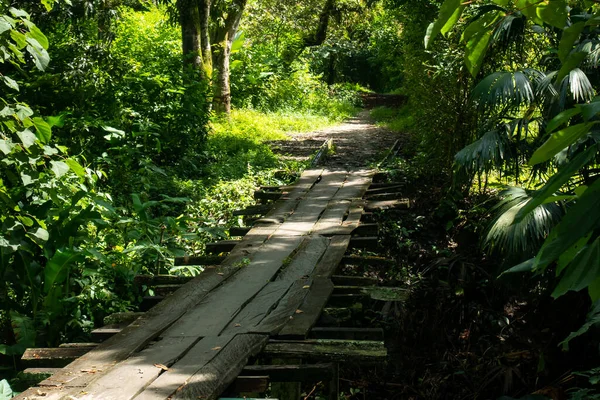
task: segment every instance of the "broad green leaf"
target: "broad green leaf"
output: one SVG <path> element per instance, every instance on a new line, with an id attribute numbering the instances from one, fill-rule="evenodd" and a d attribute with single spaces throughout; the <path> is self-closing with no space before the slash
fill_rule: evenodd
<path id="1" fill-rule="evenodd" d="M 564 63 L 567 57 L 573 49 L 573 45 L 579 37 L 585 26 L 585 22 L 581 21 L 583 22 L 578 22 L 567 28 L 563 30 L 561 39 L 559 44 L 558 55 L 561 63 Z"/>
<path id="2" fill-rule="evenodd" d="M 596 301 L 592 306 L 590 311 L 586 317 L 586 323 L 577 331 L 570 334 L 564 341 L 560 343 L 566 352 L 569 348 L 569 342 L 573 339 L 584 334 L 591 328 L 596 325 L 600 324 L 600 301 Z"/>
<path id="3" fill-rule="evenodd" d="M 509 5 L 510 1 L 511 0 L 493 0 L 494 3 L 503 7 L 505 7 Z"/>
<path id="4" fill-rule="evenodd" d="M 600 277 L 598 277 L 595 281 L 590 284 L 588 288 L 588 292 L 593 303 L 599 300 L 600 300 Z"/>
<path id="5" fill-rule="evenodd" d="M 38 41 L 32 38 L 27 38 L 27 43 L 29 43 L 26 50 L 30 53 L 34 60 L 35 66 L 41 71 L 45 71 L 45 70 L 49 63 L 50 59 L 49 55 L 44 47 L 42 47 Z"/>
<path id="6" fill-rule="evenodd" d="M 12 89 L 19 91 L 19 87 L 18 83 L 14 80 L 7 76 L 4 76 L 2 77 L 6 85 Z"/>
<path id="7" fill-rule="evenodd" d="M 561 68 L 557 74 L 555 83 L 559 86 L 562 81 L 571 71 L 579 66 L 587 56 L 588 52 L 576 52 L 568 55 L 566 59 L 562 64 Z"/>
<path id="8" fill-rule="evenodd" d="M 558 277 L 577 255 L 587 244 L 591 236 L 591 232 L 589 234 L 581 238 L 570 248 L 566 251 L 561 254 L 557 261 L 556 276 Z"/>
<path id="9" fill-rule="evenodd" d="M 40 227 L 37 228 L 29 232 L 28 231 L 27 236 L 40 246 L 42 246 L 47 242 L 49 238 L 49 234 L 48 231 Z"/>
<path id="10" fill-rule="evenodd" d="M 525 261 L 503 272 L 499 277 L 501 277 L 506 274 L 513 273 L 529 272 L 533 270 L 535 258 L 531 258 L 531 259 Z"/>
<path id="11" fill-rule="evenodd" d="M 17 343 L 22 345 L 26 347 L 34 347 L 35 345 L 36 332 L 33 320 L 28 316 L 20 314 L 15 311 L 10 311 L 11 325 L 15 334 L 16 339 Z"/>
<path id="12" fill-rule="evenodd" d="M 543 25 L 543 21 L 540 17 L 537 12 L 537 8 L 540 3 L 540 0 L 516 0 L 515 3 L 516 8 L 524 15 L 530 19 L 535 23 L 539 25 Z"/>
<path id="13" fill-rule="evenodd" d="M 30 130 L 26 129 L 26 130 L 19 132 L 17 132 L 17 135 L 20 139 L 22 143 L 25 148 L 29 148 L 31 146 L 36 142 L 37 138 L 35 134 L 30 131 Z"/>
<path id="14" fill-rule="evenodd" d="M 29 117 L 33 115 L 33 111 L 28 107 L 21 104 L 17 104 L 16 107 L 16 114 L 18 118 L 22 121 L 26 120 Z"/>
<path id="15" fill-rule="evenodd" d="M 65 114 L 62 114 L 58 116 L 51 116 L 47 117 L 47 121 L 51 128 L 55 126 L 61 128 L 63 127 L 65 122 L 64 121 Z"/>
<path id="16" fill-rule="evenodd" d="M 20 9 L 17 9 L 13 7 L 12 6 L 9 10 L 10 13 L 16 18 L 21 18 L 30 19 L 30 15 L 25 11 Z"/>
<path id="17" fill-rule="evenodd" d="M 40 117 L 36 117 L 32 119 L 32 120 L 37 132 L 37 136 L 40 141 L 45 144 L 49 143 L 52 135 L 51 128 L 49 124 Z"/>
<path id="18" fill-rule="evenodd" d="M 531 212 L 548 198 L 554 195 L 564 184 L 568 182 L 572 175 L 574 174 L 582 168 L 595 156 L 598 151 L 598 146 L 593 146 L 580 154 L 566 164 L 566 165 L 553 175 L 543 187 L 535 192 L 531 199 L 516 215 L 515 220 L 517 222 L 521 221 L 527 214 Z"/>
<path id="19" fill-rule="evenodd" d="M 36 40 L 44 49 L 48 49 L 49 45 L 49 42 L 47 38 L 38 27 L 32 24 L 30 25 L 29 26 L 29 33 L 25 36 L 28 36 Z"/>
<path id="20" fill-rule="evenodd" d="M 595 97 L 590 103 L 582 104 L 577 104 L 576 107 L 577 109 L 581 110 L 581 114 L 585 121 L 588 121 L 597 115 L 600 111 L 600 97 Z"/>
<path id="21" fill-rule="evenodd" d="M 13 398 L 13 392 L 7 380 L 3 379 L 4 380 L 0 380 L 0 400 L 9 400 Z"/>
<path id="22" fill-rule="evenodd" d="M 563 29 L 567 22 L 568 13 L 567 9 L 567 5 L 565 1 L 561 0 L 546 0 L 539 3 L 536 9 L 536 13 L 539 18 L 545 23 L 559 29 Z"/>
<path id="23" fill-rule="evenodd" d="M 534 270 L 542 270 L 556 260 L 582 238 L 588 234 L 600 224 L 600 180 L 596 180 L 567 212 L 559 223 L 549 234 L 536 257 Z"/>
<path id="24" fill-rule="evenodd" d="M 504 13 L 497 11 L 493 11 L 485 14 L 467 26 L 462 36 L 462 40 L 466 42 L 465 61 L 467 67 L 472 76 L 476 76 L 480 69 L 486 54 L 489 43 L 493 33 L 493 28 L 494 24 Z"/>
<path id="25" fill-rule="evenodd" d="M 429 25 L 424 41 L 425 49 L 433 41 L 442 30 L 446 33 L 451 30 L 454 25 L 458 20 L 464 8 L 461 0 L 445 0 L 440 9 L 439 15 L 435 22 Z"/>
<path id="26" fill-rule="evenodd" d="M 22 33 L 16 30 L 11 30 L 10 33 L 11 38 L 12 38 L 16 45 L 17 49 L 23 49 L 27 44 L 27 40 L 26 36 Z"/>
<path id="27" fill-rule="evenodd" d="M 561 151 L 589 132 L 591 128 L 595 123 L 584 123 L 571 126 L 568 127 L 552 134 L 550 138 L 536 150 L 529 161 L 529 165 L 533 166 L 539 163 L 549 160 Z"/>
<path id="28" fill-rule="evenodd" d="M 50 12 L 54 6 L 55 0 L 41 0 L 42 6 L 43 4 L 46 9 L 46 11 Z"/>
<path id="29" fill-rule="evenodd" d="M 574 189 L 574 191 L 577 197 L 581 197 L 585 192 L 587 190 L 588 186 L 584 185 L 580 185 L 580 186 Z"/>
<path id="30" fill-rule="evenodd" d="M 552 294 L 555 299 L 570 291 L 579 291 L 587 287 L 600 277 L 600 236 L 595 241 L 583 248 L 566 268 L 560 281 Z"/>
<path id="31" fill-rule="evenodd" d="M 233 43 L 232 41 L 231 52 L 233 53 L 237 52 L 242 49 L 245 41 L 245 32 L 238 32 L 234 38 Z"/>
<path id="32" fill-rule="evenodd" d="M 44 290 L 47 294 L 55 284 L 61 284 L 66 278 L 68 270 L 77 262 L 83 260 L 83 254 L 70 249 L 64 250 L 59 249 L 49 261 L 48 261 L 44 270 Z"/>
<path id="33" fill-rule="evenodd" d="M 61 177 L 64 175 L 69 172 L 70 168 L 68 164 L 62 161 L 51 161 L 51 169 L 59 179 Z"/>
<path id="34" fill-rule="evenodd" d="M 2 16 L 0 16 L 0 34 L 1 34 L 11 29 L 12 29 L 12 25 Z"/>
<path id="35" fill-rule="evenodd" d="M 578 115 L 582 110 L 578 108 L 572 108 L 561 112 L 557 115 L 547 124 L 546 128 L 546 132 L 549 134 L 555 131 L 559 127 L 570 120 L 573 116 Z"/>
<path id="36" fill-rule="evenodd" d="M 75 160 L 71 158 L 69 158 L 65 160 L 65 161 L 74 173 L 80 177 L 84 177 L 85 175 L 85 169 Z"/>
<path id="37" fill-rule="evenodd" d="M 10 141 L 9 140 L 1 139 L 0 140 L 0 151 L 1 151 L 6 155 L 10 154 L 15 145 Z"/>

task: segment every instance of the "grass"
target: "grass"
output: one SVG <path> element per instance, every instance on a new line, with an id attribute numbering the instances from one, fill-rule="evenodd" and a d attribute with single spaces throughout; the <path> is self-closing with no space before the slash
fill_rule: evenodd
<path id="1" fill-rule="evenodd" d="M 371 111 L 370 115 L 376 122 L 378 126 L 381 126 L 396 132 L 409 132 L 413 130 L 415 125 L 414 118 L 408 105 L 406 105 L 400 108 L 378 107 Z"/>

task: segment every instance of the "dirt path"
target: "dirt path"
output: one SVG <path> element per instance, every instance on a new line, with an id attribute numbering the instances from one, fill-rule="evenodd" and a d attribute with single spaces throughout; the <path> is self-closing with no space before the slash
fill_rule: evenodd
<path id="1" fill-rule="evenodd" d="M 369 116 L 369 110 L 363 110 L 356 116 L 339 125 L 308 133 L 295 134 L 291 136 L 291 140 L 272 142 L 275 152 L 297 160 L 304 160 L 311 156 L 322 145 L 325 140 L 332 139 L 335 149 L 335 154 L 329 156 L 321 165 L 334 169 L 354 170 L 365 167 L 380 160 L 386 152 L 401 135 L 380 127 L 376 126 Z"/>

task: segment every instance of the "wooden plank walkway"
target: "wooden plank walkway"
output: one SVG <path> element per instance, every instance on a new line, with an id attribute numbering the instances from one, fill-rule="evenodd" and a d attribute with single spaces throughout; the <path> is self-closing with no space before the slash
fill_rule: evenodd
<path id="1" fill-rule="evenodd" d="M 365 204 L 362 198 L 371 183 L 375 171 L 365 170 L 349 172 L 312 169 L 304 172 L 296 184 L 275 201 L 273 208 L 253 226 L 218 266 L 210 267 L 169 296 L 126 328 L 18 397 L 22 399 L 120 399 L 216 399 L 240 374 L 250 358 L 267 348 L 274 354 L 286 354 L 280 343 L 268 344 L 271 337 L 296 340 L 307 338 L 333 290 L 331 279 L 350 242 L 350 233 L 358 226 Z M 312 345 L 298 343 L 296 352 L 301 355 Z"/>

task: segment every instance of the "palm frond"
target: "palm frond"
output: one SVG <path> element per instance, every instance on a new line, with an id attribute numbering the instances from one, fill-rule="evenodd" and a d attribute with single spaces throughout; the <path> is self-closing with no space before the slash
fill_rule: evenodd
<path id="1" fill-rule="evenodd" d="M 508 145 L 508 140 L 506 130 L 499 128 L 485 133 L 481 138 L 467 146 L 455 155 L 455 161 L 458 166 L 464 168 L 471 173 L 488 171 L 495 167 L 502 165 Z"/>
<path id="2" fill-rule="evenodd" d="M 494 215 L 487 229 L 487 233 L 482 242 L 483 249 L 488 253 L 499 255 L 511 263 L 522 261 L 534 256 L 551 230 L 560 220 L 564 212 L 560 204 L 556 203 L 543 204 L 537 207 L 519 222 L 515 222 L 515 217 L 519 212 L 533 197 L 524 189 L 516 187 L 510 187 L 499 194 L 500 201 L 493 209 Z"/>
<path id="3" fill-rule="evenodd" d="M 501 106 L 511 106 L 516 107 L 532 103 L 535 99 L 533 87 L 528 75 L 534 76 L 536 80 L 541 80 L 540 75 L 535 75 L 530 72 L 527 74 L 518 70 L 517 72 L 496 72 L 483 79 L 472 91 L 472 98 L 475 103 L 481 107 L 494 108 Z"/>
<path id="4" fill-rule="evenodd" d="M 572 95 L 574 101 L 580 102 L 591 101 L 595 94 L 594 90 L 587 76 L 583 71 L 578 68 L 576 68 L 569 72 L 569 78 L 568 76 L 570 92 Z"/>
<path id="5" fill-rule="evenodd" d="M 501 20 L 493 33 L 491 41 L 491 46 L 500 50 L 508 50 L 513 44 L 518 53 L 521 50 L 524 42 L 525 34 L 526 18 L 519 12 L 514 14 L 510 14 L 503 18 Z"/>

